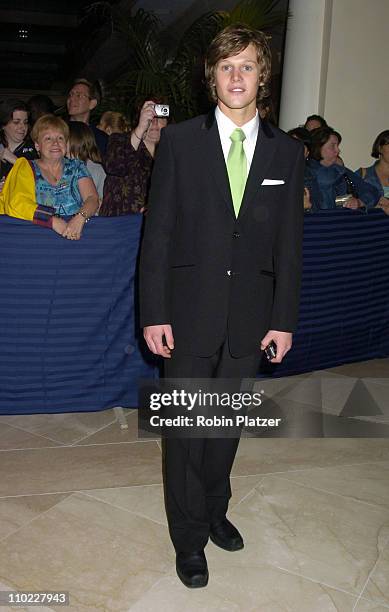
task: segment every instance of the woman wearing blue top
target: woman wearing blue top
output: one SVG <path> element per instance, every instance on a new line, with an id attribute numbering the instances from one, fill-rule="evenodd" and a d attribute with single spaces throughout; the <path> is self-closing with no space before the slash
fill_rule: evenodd
<path id="1" fill-rule="evenodd" d="M 381 197 L 377 205 L 382 208 L 385 213 L 389 215 L 389 130 L 383 130 L 376 138 L 373 144 L 371 156 L 377 160 L 372 166 L 365 168 L 360 168 L 356 171 L 365 181 L 378 189 Z"/>
<path id="2" fill-rule="evenodd" d="M 39 159 L 31 161 L 34 172 L 35 180 L 35 192 L 38 205 L 50 211 L 54 215 L 64 218 L 62 236 L 69 239 L 76 240 L 80 238 L 84 225 L 97 211 L 99 204 L 98 195 L 90 174 L 85 165 L 81 160 L 65 158 L 69 133 L 69 128 L 63 120 L 53 115 L 43 115 L 35 124 L 31 133 L 31 137 L 39 154 Z"/>
<path id="3" fill-rule="evenodd" d="M 349 196 L 343 203 L 343 207 L 355 209 L 365 206 L 372 209 L 380 199 L 380 194 L 376 187 L 364 181 L 360 176 L 344 166 L 339 164 L 338 160 L 340 151 L 339 146 L 341 139 L 341 135 L 330 127 L 323 127 L 311 132 L 311 150 L 308 165 L 318 186 L 319 200 L 313 204 L 315 209 L 334 209 L 336 205 L 336 199 L 342 196 Z"/>

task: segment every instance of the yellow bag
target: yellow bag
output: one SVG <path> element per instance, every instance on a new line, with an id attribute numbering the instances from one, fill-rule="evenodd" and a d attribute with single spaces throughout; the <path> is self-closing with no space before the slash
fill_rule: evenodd
<path id="1" fill-rule="evenodd" d="M 35 190 L 35 180 L 33 170 L 29 162 L 24 158 L 18 158 L 7 177 L 2 191 L 0 194 L 0 214 L 25 220 L 32 221 L 38 204 L 37 205 Z"/>

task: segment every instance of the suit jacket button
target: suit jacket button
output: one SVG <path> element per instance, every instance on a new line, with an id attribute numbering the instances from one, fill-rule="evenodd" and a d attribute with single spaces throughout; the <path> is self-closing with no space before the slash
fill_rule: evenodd
<path id="1" fill-rule="evenodd" d="M 238 238 L 240 237 L 240 233 L 238 232 L 234 232 L 233 234 L 233 238 Z"/>
<path id="2" fill-rule="evenodd" d="M 230 276 L 231 276 L 231 270 L 227 270 L 227 275 Z"/>

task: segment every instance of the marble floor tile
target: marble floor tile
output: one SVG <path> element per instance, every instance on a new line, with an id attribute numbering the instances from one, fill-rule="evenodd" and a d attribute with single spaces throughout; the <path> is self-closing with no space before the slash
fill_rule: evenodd
<path id="1" fill-rule="evenodd" d="M 130 608 L 130 612 L 154 612 L 158 610 L 173 612 L 236 612 L 351 612 L 357 600 L 351 595 L 302 578 L 264 564 L 259 564 L 255 567 L 234 565 L 233 558 L 236 555 L 223 552 L 217 562 L 211 553 L 209 544 L 206 550 L 210 575 L 208 586 L 202 589 L 188 591 L 172 573 L 159 581 Z"/>
<path id="2" fill-rule="evenodd" d="M 377 415 L 380 411 L 389 413 L 388 393 L 389 381 L 389 377 L 379 378 L 374 378 L 366 376 L 359 378 L 355 376 L 347 376 L 330 371 L 325 370 L 314 372 L 310 377 L 300 380 L 296 376 L 296 382 L 289 387 L 282 389 L 279 393 L 274 395 L 275 399 L 291 400 L 312 406 L 316 406 L 325 412 L 331 414 L 339 415 L 343 409 L 354 389 L 358 394 L 358 389 L 355 385 L 363 385 L 371 396 L 371 406 L 367 406 L 367 415 L 371 415 L 370 408 L 376 404 L 378 410 Z M 361 407 L 357 406 L 357 415 Z"/>
<path id="3" fill-rule="evenodd" d="M 257 380 L 254 385 L 254 390 L 264 395 L 265 399 L 268 397 L 272 398 L 287 393 L 306 380 L 310 378 L 312 374 L 303 374 L 289 377 L 261 379 Z"/>
<path id="4" fill-rule="evenodd" d="M 33 434 L 24 430 L 13 427 L 2 421 L 2 417 L 0 417 L 0 451 L 15 449 L 38 448 L 42 448 L 52 446 L 58 446 L 58 443 L 36 434 Z"/>
<path id="5" fill-rule="evenodd" d="M 389 377 L 389 358 L 384 358 L 382 359 L 375 359 L 361 362 L 346 364 L 329 369 L 328 371 L 343 375 L 361 378 L 366 377 Z"/>
<path id="6" fill-rule="evenodd" d="M 363 421 L 367 423 L 371 423 L 380 424 L 383 426 L 387 426 L 389 423 L 389 416 L 378 416 L 376 417 L 358 417 L 358 420 Z"/>
<path id="7" fill-rule="evenodd" d="M 232 476 L 273 473 L 305 469 L 315 467 L 381 461 L 389 461 L 389 439 L 316 438 L 290 439 L 277 438 L 269 439 L 251 438 L 253 439 L 241 439 L 232 472 Z"/>
<path id="8" fill-rule="evenodd" d="M 353 612 L 388 612 L 389 608 L 389 607 L 369 601 L 363 599 L 359 599 L 356 604 L 357 605 L 353 608 Z"/>
<path id="9" fill-rule="evenodd" d="M 231 482 L 232 496 L 229 502 L 229 511 L 231 511 L 233 507 L 240 503 L 262 480 L 264 476 L 257 475 L 253 476 L 239 476 L 231 477 Z"/>
<path id="10" fill-rule="evenodd" d="M 152 485 L 88 490 L 83 493 L 87 495 L 146 518 L 153 520 L 167 526 L 164 500 L 163 485 L 160 485 Z M 259 482 L 263 478 L 260 476 L 245 476 L 231 478 L 232 495 L 229 505 L 229 512 L 248 495 Z"/>
<path id="11" fill-rule="evenodd" d="M 27 607 L 21 606 L 8 606 L 4 605 L 4 606 L 0 605 L 0 612 L 15 612 L 16 609 L 19 612 L 52 612 L 54 608 L 50 608 L 46 606 L 40 605 L 36 605 Z M 10 591 L 15 590 L 7 582 L 3 582 L 0 578 L 0 591 Z"/>
<path id="12" fill-rule="evenodd" d="M 25 496 L 5 498 L 0 498 L 0 540 L 16 531 L 66 498 L 69 494 L 56 494 L 52 495 Z"/>
<path id="13" fill-rule="evenodd" d="M 157 581 L 172 569 L 173 557 L 166 527 L 81 494 L 73 494 L 45 514 L 3 541 L 0 550 L 1 579 L 9 583 L 14 590 L 67 590 L 70 594 L 70 606 L 65 609 L 80 612 L 86 610 L 92 611 L 122 612 L 129 608 Z"/>
<path id="14" fill-rule="evenodd" d="M 3 474 L 0 480 L 0 496 L 41 494 L 135 485 L 140 484 L 154 484 L 162 482 L 161 467 L 161 454 L 156 442 L 134 442 L 134 443 L 65 447 L 4 452 L 1 457 Z"/>
<path id="15" fill-rule="evenodd" d="M 322 408 L 325 413 L 339 415 L 343 409 L 358 379 L 354 377 L 349 377 L 325 371 L 323 372 L 316 372 L 314 378 L 319 379 L 321 384 L 322 404 Z"/>
<path id="16" fill-rule="evenodd" d="M 291 400 L 302 404 L 306 404 L 320 408 L 322 404 L 322 396 L 320 380 L 316 377 L 310 376 L 301 377 L 297 376 L 288 378 L 290 382 L 290 386 L 284 388 L 277 394 L 272 397 L 286 400 Z"/>
<path id="17" fill-rule="evenodd" d="M 382 604 L 389 607 L 389 543 L 388 543 L 381 552 L 377 563 L 368 581 L 365 589 L 362 594 L 364 598 L 375 601 L 378 604 Z M 387 530 L 387 539 L 389 540 L 389 524 Z"/>
<path id="18" fill-rule="evenodd" d="M 61 444 L 72 444 L 93 433 L 115 421 L 115 416 L 112 409 L 102 411 L 92 412 L 49 414 L 18 415 L 1 417 L 2 421 L 7 424 L 44 437 Z M 116 425 L 120 428 L 119 424 Z"/>
<path id="19" fill-rule="evenodd" d="M 365 378 L 361 379 L 363 383 L 366 387 L 375 403 L 377 407 L 381 412 L 382 416 L 389 416 L 389 378 Z"/>
<path id="20" fill-rule="evenodd" d="M 298 485 L 280 478 L 268 476 L 230 513 L 230 518 L 239 528 L 245 539 L 245 555 L 236 555 L 236 561 L 247 567 L 254 567 L 263 562 L 359 596 L 380 553 L 389 542 L 389 514 L 387 509 L 359 502 L 337 495 L 333 495 Z"/>
<path id="21" fill-rule="evenodd" d="M 389 511 L 389 462 L 384 462 L 360 464 L 352 466 L 344 466 L 340 465 L 335 467 L 318 468 L 295 472 L 289 472 L 282 475 L 282 478 L 301 484 L 351 498 L 358 501 L 362 501 L 384 507 Z"/>
<path id="22" fill-rule="evenodd" d="M 106 489 L 100 489 L 85 491 L 84 493 L 112 505 L 152 520 L 167 526 L 164 501 L 163 485 L 153 485 L 126 487 Z"/>
<path id="23" fill-rule="evenodd" d="M 126 415 L 126 420 L 128 425 L 128 429 L 121 429 L 119 423 L 116 421 L 107 425 L 107 426 L 75 443 L 74 445 L 101 444 L 127 442 L 137 441 L 142 439 L 138 437 L 138 418 L 137 411 L 132 411 L 131 413 Z M 146 439 L 149 441 L 153 439 L 152 437 Z M 156 440 L 159 438 L 153 438 Z"/>

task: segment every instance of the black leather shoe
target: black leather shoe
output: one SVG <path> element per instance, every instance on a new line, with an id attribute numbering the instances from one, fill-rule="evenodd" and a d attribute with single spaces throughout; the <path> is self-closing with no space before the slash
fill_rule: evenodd
<path id="1" fill-rule="evenodd" d="M 236 551 L 241 549 L 245 546 L 242 537 L 239 532 L 227 518 L 225 518 L 219 523 L 210 526 L 210 538 L 214 544 L 227 551 Z"/>
<path id="2" fill-rule="evenodd" d="M 183 552 L 177 553 L 176 560 L 176 571 L 178 576 L 185 586 L 189 588 L 198 588 L 205 587 L 208 582 L 208 572 L 207 561 L 203 550 L 189 553 Z"/>

